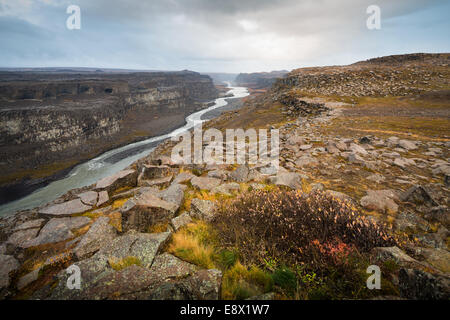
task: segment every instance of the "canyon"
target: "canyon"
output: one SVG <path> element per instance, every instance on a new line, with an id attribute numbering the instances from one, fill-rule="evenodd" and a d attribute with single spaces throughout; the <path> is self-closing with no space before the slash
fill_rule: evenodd
<path id="1" fill-rule="evenodd" d="M 186 116 L 208 106 L 208 102 L 218 97 L 219 93 L 209 76 L 190 71 L 170 72 L 146 72 L 82 71 L 69 69 L 53 71 L 0 72 L 0 169 L 3 173 L 0 182 L 0 203 L 6 203 L 22 196 L 54 179 L 62 176 L 75 165 L 113 148 L 169 132 L 184 124 Z"/>

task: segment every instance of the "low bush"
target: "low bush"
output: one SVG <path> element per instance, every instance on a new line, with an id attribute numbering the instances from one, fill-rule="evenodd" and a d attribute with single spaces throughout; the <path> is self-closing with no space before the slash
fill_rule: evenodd
<path id="1" fill-rule="evenodd" d="M 237 248 L 241 259 L 245 264 L 265 265 L 268 259 L 274 259 L 292 265 L 302 264 L 306 263 L 314 268 L 326 265 L 345 266 L 349 256 L 359 252 L 367 252 L 375 247 L 396 245 L 396 240 L 387 233 L 387 229 L 364 217 L 358 211 L 350 202 L 334 198 L 321 190 L 308 193 L 296 191 L 284 191 L 276 189 L 270 192 L 264 191 L 250 191 L 229 202 L 224 204 L 219 208 L 214 220 L 213 224 L 224 247 Z"/>

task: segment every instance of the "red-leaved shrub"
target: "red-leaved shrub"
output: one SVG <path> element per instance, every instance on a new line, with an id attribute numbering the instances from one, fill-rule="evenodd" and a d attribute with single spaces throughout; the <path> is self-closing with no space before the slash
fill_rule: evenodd
<path id="1" fill-rule="evenodd" d="M 321 191 L 315 191 L 308 194 L 297 191 L 284 191 L 276 189 L 271 191 L 252 191 L 244 194 L 219 208 L 213 223 L 218 231 L 222 242 L 225 246 L 238 248 L 242 259 L 247 262 L 260 264 L 268 258 L 295 264 L 299 263 L 318 264 L 329 263 L 340 264 L 345 263 L 346 258 L 355 251 L 366 252 L 377 246 L 392 246 L 396 244 L 396 240 L 386 233 L 386 228 L 362 216 L 350 202 L 337 199 Z"/>

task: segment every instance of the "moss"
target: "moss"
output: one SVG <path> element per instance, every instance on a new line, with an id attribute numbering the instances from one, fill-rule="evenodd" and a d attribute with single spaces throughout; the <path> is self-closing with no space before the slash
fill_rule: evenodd
<path id="1" fill-rule="evenodd" d="M 231 299 L 245 299 L 257 295 L 271 291 L 273 286 L 273 280 L 269 274 L 256 267 L 247 268 L 239 262 L 236 262 L 233 266 L 224 272 L 222 284 L 222 299 L 230 300 Z"/>
<path id="2" fill-rule="evenodd" d="M 111 208 L 113 209 L 117 209 L 123 206 L 130 198 L 126 198 L 122 199 L 116 200 L 112 203 Z"/>

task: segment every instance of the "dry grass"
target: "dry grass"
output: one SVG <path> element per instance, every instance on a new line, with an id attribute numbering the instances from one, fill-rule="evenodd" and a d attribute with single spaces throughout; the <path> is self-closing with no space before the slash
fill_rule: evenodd
<path id="1" fill-rule="evenodd" d="M 124 269 L 132 265 L 136 265 L 139 266 L 141 265 L 141 261 L 136 257 L 133 256 L 129 256 L 122 259 L 112 258 L 109 259 L 108 262 L 111 267 L 112 268 L 117 271 Z"/>
<path id="2" fill-rule="evenodd" d="M 215 267 L 214 259 L 215 251 L 214 240 L 215 233 L 209 225 L 202 221 L 195 221 L 173 234 L 172 241 L 168 248 L 168 251 L 181 259 L 202 267 L 209 269 Z"/>

